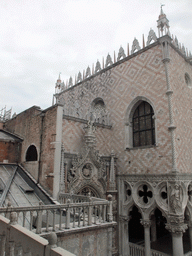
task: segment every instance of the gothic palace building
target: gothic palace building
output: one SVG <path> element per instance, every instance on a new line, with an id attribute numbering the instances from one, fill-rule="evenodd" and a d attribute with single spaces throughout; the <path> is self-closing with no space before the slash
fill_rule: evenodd
<path id="1" fill-rule="evenodd" d="M 138 40 L 134 39 L 131 49 L 127 48 L 127 54 L 120 47 L 117 58 L 107 55 L 105 63 L 97 62 L 94 68 L 88 68 L 83 74 L 79 73 L 74 84 L 71 77 L 68 83 L 64 84 L 59 77 L 56 84 L 56 91 L 54 95 L 54 104 L 50 108 L 43 110 L 36 106 L 30 108 L 4 123 L 4 131 L 19 135 L 22 139 L 14 150 L 14 156 L 11 160 L 22 164 L 41 185 L 56 199 L 61 192 L 87 195 L 89 193 L 96 197 L 105 198 L 108 194 L 112 194 L 114 217 L 118 224 L 117 232 L 114 236 L 114 248 L 118 248 L 118 255 L 125 256 L 129 255 L 130 244 L 145 241 L 145 255 L 150 255 L 150 248 L 154 246 L 159 252 L 163 247 L 157 248 L 159 241 L 164 241 L 164 247 L 171 248 L 171 255 L 178 256 L 184 256 L 185 246 L 192 246 L 192 120 L 192 56 L 186 49 L 179 44 L 177 38 L 170 35 L 168 20 L 162 9 L 157 22 L 158 37 L 151 28 L 146 42 L 140 47 Z M 5 158 L 9 160 L 10 151 Z"/>

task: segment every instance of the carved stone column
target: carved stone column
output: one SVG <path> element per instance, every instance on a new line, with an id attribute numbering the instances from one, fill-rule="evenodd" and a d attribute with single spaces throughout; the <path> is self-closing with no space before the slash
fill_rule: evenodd
<path id="1" fill-rule="evenodd" d="M 178 222 L 173 223 L 173 222 L 166 224 L 166 229 L 168 229 L 170 233 L 171 231 L 172 237 L 172 242 L 173 252 L 173 256 L 182 256 L 184 255 L 183 246 L 183 238 L 182 240 L 183 234 L 187 228 L 187 224 L 183 224 L 185 223 L 183 221 L 182 223 L 178 221 Z M 174 218 L 177 219 L 177 217 Z"/>
<path id="2" fill-rule="evenodd" d="M 145 256 L 151 256 L 151 252 L 150 239 L 150 231 L 151 221 L 149 220 L 145 220 L 141 219 L 140 223 L 141 221 L 141 223 L 144 227 L 145 244 Z"/>
<path id="3" fill-rule="evenodd" d="M 128 256 L 130 255 L 129 248 L 129 224 L 128 226 L 131 217 L 129 216 L 119 216 L 119 219 L 121 227 L 120 227 L 122 232 L 121 237 L 121 244 L 118 246 L 121 247 L 121 255 L 124 256 Z"/>

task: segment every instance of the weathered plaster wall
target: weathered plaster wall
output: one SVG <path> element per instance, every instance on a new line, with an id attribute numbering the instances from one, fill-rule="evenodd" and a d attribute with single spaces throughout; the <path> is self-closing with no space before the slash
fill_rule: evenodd
<path id="1" fill-rule="evenodd" d="M 81 230 L 79 233 L 77 229 L 75 233 L 71 234 L 70 233 L 64 234 L 57 234 L 58 236 L 58 246 L 59 246 L 78 256 L 92 255 L 93 256 L 104 256 L 111 255 L 112 251 L 112 227 L 108 227 L 104 228 L 100 227 L 101 228 L 97 229 L 92 228 L 92 230 L 88 229 L 84 229 L 83 232 Z"/>

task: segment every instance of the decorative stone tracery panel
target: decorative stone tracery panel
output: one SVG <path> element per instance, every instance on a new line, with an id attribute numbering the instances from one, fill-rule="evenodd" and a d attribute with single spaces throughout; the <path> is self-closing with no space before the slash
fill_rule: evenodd
<path id="1" fill-rule="evenodd" d="M 135 202 L 138 206 L 142 208 L 146 208 L 153 204 L 154 200 L 154 192 L 152 187 L 149 183 L 140 181 L 142 182 L 140 182 L 136 183 L 133 188 L 133 198 Z"/>

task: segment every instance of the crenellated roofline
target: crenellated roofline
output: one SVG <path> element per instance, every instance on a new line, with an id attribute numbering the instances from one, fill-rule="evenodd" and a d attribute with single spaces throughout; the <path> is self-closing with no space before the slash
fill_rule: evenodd
<path id="1" fill-rule="evenodd" d="M 135 37 L 132 44 L 131 51 L 129 48 L 129 44 L 127 44 L 127 56 L 122 46 L 120 48 L 116 59 L 115 50 L 113 60 L 109 53 L 106 58 L 105 63 L 103 57 L 102 66 L 98 59 L 94 68 L 94 65 L 92 65 L 92 69 L 88 66 L 86 70 L 83 71 L 83 75 L 80 71 L 76 77 L 75 75 L 75 82 L 73 85 L 73 80 L 71 76 L 65 83 L 61 81 L 60 74 L 55 87 L 55 92 L 54 96 L 57 98 L 60 94 L 82 84 L 82 83 L 94 78 L 94 77 L 103 73 L 126 61 L 127 61 L 136 56 L 146 51 L 151 48 L 161 44 L 162 40 L 167 40 L 172 47 L 187 61 L 192 65 L 192 56 L 191 52 L 186 49 L 183 44 L 179 43 L 177 37 L 171 36 L 169 28 L 169 21 L 163 11 L 162 8 L 162 4 L 160 14 L 157 21 L 157 25 L 159 37 L 157 37 L 153 29 L 150 29 L 146 44 L 145 41 L 144 34 L 143 36 L 142 49 L 138 41 Z"/>

